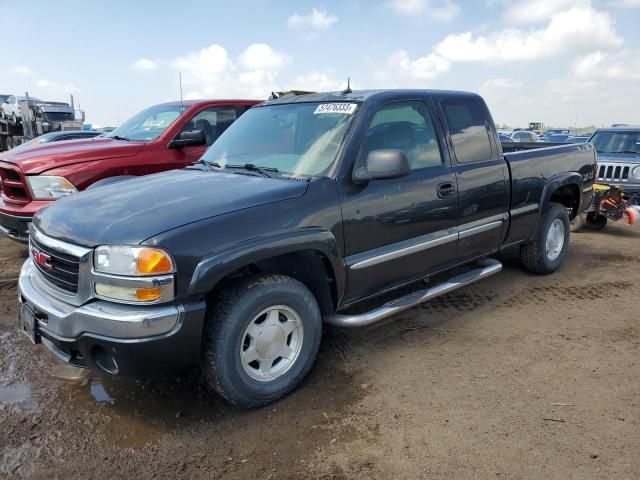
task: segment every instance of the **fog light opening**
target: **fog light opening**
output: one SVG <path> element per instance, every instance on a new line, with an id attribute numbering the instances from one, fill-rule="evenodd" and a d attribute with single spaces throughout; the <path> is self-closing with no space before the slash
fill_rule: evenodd
<path id="1" fill-rule="evenodd" d="M 91 352 L 91 357 L 94 363 L 102 370 L 112 375 L 117 375 L 119 372 L 119 368 L 114 356 L 109 353 L 104 347 L 96 345 L 92 347 Z"/>

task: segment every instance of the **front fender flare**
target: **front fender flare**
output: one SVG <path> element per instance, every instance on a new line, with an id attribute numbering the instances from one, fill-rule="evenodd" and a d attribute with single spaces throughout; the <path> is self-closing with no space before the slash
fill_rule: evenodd
<path id="1" fill-rule="evenodd" d="M 205 295 L 211 291 L 219 281 L 229 274 L 245 266 L 282 255 L 307 250 L 317 251 L 328 259 L 336 285 L 337 300 L 341 299 L 344 294 L 346 282 L 346 268 L 335 238 L 331 232 L 318 228 L 307 228 L 273 235 L 258 237 L 233 245 L 229 248 L 215 252 L 203 258 L 197 265 L 191 278 L 188 291 L 188 295 Z"/>

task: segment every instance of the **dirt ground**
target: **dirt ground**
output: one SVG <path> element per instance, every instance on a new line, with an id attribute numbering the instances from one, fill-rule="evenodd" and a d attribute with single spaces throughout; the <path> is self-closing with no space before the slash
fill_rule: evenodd
<path id="1" fill-rule="evenodd" d="M 553 276 L 537 277 L 522 272 L 516 260 L 507 259 L 503 273 L 368 328 L 347 331 L 326 327 L 317 365 L 305 383 L 286 399 L 262 410 L 246 411 L 231 408 L 209 394 L 194 373 L 163 379 L 136 381 L 92 376 L 64 367 L 42 347 L 34 347 L 16 331 L 16 278 L 27 249 L 4 239 L 0 240 L 0 478 L 68 479 L 72 478 L 297 479 L 545 478 L 550 479 L 640 479 L 640 229 L 615 224 L 600 232 L 574 234 L 566 265 Z"/>

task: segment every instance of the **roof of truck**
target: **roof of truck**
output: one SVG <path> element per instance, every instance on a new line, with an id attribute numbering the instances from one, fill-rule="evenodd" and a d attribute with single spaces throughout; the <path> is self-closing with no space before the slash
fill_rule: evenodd
<path id="1" fill-rule="evenodd" d="M 445 94 L 449 96 L 478 96 L 472 92 L 440 90 L 414 89 L 380 89 L 378 90 L 355 90 L 345 94 L 341 91 L 325 92 L 321 92 L 299 95 L 290 95 L 265 101 L 262 105 L 270 105 L 296 103 L 334 101 L 352 101 L 363 102 L 378 97 L 400 95 L 404 96 L 413 94 L 418 95 L 440 95 Z"/>
<path id="2" fill-rule="evenodd" d="M 599 128 L 597 131 L 601 132 L 612 131 L 610 132 L 630 131 L 635 132 L 640 131 L 640 125 L 625 125 L 627 126 L 619 125 L 621 126 Z"/>
<path id="3" fill-rule="evenodd" d="M 165 102 L 158 105 L 182 105 L 186 107 L 191 107 L 195 105 L 206 104 L 210 103 L 231 104 L 241 103 L 242 104 L 248 104 L 246 103 L 256 104 L 261 102 L 264 100 L 246 99 L 197 99 L 191 100 Z"/>

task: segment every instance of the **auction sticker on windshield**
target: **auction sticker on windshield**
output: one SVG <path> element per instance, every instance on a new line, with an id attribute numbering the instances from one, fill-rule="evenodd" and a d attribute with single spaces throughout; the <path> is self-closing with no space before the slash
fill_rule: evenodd
<path id="1" fill-rule="evenodd" d="M 321 104 L 315 109 L 314 114 L 326 114 L 330 113 L 353 114 L 356 109 L 357 104 L 353 103 L 325 103 Z"/>

